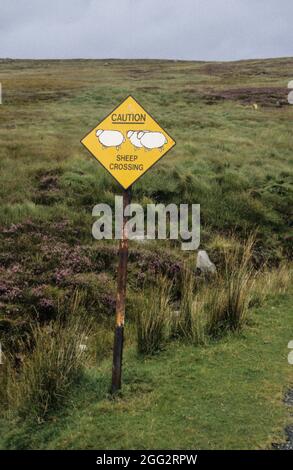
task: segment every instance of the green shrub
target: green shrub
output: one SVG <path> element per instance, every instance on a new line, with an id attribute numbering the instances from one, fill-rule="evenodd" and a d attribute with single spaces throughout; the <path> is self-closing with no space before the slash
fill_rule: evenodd
<path id="1" fill-rule="evenodd" d="M 205 306 L 208 319 L 207 318 L 208 325 L 207 326 L 208 334 L 212 336 L 217 336 L 224 330 L 229 330 L 236 331 L 240 330 L 244 323 L 246 318 L 247 309 L 251 298 L 255 275 L 253 271 L 251 260 L 254 241 L 254 237 L 249 237 L 242 248 L 238 243 L 233 244 L 231 249 L 225 251 L 225 265 L 223 274 L 220 273 L 211 287 L 205 290 Z"/>
<path id="2" fill-rule="evenodd" d="M 195 273 L 188 265 L 183 267 L 181 279 L 181 300 L 178 314 L 174 319 L 173 332 L 173 336 L 183 338 L 196 344 L 204 343 L 205 332 L 204 317 L 201 302 L 198 296 L 195 296 Z"/>
<path id="3" fill-rule="evenodd" d="M 106 356 L 111 354 L 113 346 L 113 340 L 114 334 L 112 326 L 109 321 L 109 324 L 104 325 L 100 324 L 96 331 L 94 336 L 95 358 L 95 362 L 99 362 L 100 360 L 105 358 Z"/>
<path id="4" fill-rule="evenodd" d="M 164 278 L 159 281 L 157 288 L 156 286 L 153 291 L 145 293 L 140 312 L 137 317 L 137 345 L 138 353 L 144 355 L 151 355 L 160 351 L 164 346 L 168 336 L 170 325 L 170 296 L 171 284 Z"/>
<path id="5" fill-rule="evenodd" d="M 66 320 L 59 317 L 44 326 L 36 324 L 32 327 L 32 339 L 33 349 L 31 353 L 24 358 L 22 366 L 18 371 L 11 369 L 7 381 L 7 400 L 10 410 L 22 416 L 33 415 L 42 420 L 49 412 L 63 400 L 71 385 L 81 374 L 83 365 L 87 356 L 83 346 L 91 332 L 91 326 L 89 322 L 84 316 L 79 314 L 77 297 L 75 296 Z"/>
<path id="6" fill-rule="evenodd" d="M 193 322 L 193 315 L 194 311 L 193 307 L 194 299 L 194 274 L 186 265 L 182 271 L 181 294 L 181 300 L 179 313 L 178 320 L 178 332 L 184 336 L 189 336 L 192 334 Z"/>
<path id="7" fill-rule="evenodd" d="M 7 356 L 3 354 L 3 351 L 1 354 L 0 375 L 0 417 L 4 412 L 7 408 L 9 403 L 8 398 L 8 380 L 12 373 L 11 362 Z"/>

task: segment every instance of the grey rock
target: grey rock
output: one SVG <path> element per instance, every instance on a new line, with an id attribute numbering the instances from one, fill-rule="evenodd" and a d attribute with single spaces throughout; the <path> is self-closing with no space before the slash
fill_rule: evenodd
<path id="1" fill-rule="evenodd" d="M 196 268 L 200 270 L 201 272 L 206 273 L 214 273 L 216 272 L 216 268 L 215 264 L 211 261 L 206 251 L 204 250 L 199 250 L 197 255 Z"/>

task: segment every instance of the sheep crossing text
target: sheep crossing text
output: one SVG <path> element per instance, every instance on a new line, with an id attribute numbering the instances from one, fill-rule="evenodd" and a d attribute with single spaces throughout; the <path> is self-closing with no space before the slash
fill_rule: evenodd
<path id="1" fill-rule="evenodd" d="M 101 122 L 90 132 L 83 138 L 81 142 L 92 154 L 111 174 L 120 184 L 124 189 L 128 188 L 141 176 L 149 169 L 168 151 L 175 145 L 175 142 L 143 108 L 133 97 L 129 96 Z"/>

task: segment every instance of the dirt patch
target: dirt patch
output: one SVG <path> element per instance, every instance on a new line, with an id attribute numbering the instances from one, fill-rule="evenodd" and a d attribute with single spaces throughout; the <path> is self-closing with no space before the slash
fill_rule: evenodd
<path id="1" fill-rule="evenodd" d="M 212 104 L 217 102 L 226 100 L 239 101 L 242 103 L 247 105 L 255 103 L 262 106 L 281 106 L 288 105 L 287 96 L 288 96 L 288 92 L 287 88 L 277 87 L 257 87 L 253 88 L 246 87 L 242 88 L 236 88 L 226 89 L 215 92 L 210 92 L 204 96 L 207 104 Z"/>
<path id="2" fill-rule="evenodd" d="M 58 187 L 58 176 L 55 174 L 47 174 L 49 175 L 45 175 L 40 178 L 39 188 L 43 190 L 50 190 L 57 189 Z"/>
<path id="3" fill-rule="evenodd" d="M 7 93 L 6 96 L 6 104 L 21 104 L 37 102 L 50 101 L 58 101 L 63 98 L 67 98 L 72 95 L 68 92 L 50 92 L 42 91 L 28 92 L 22 91 L 24 92 L 19 92 L 11 94 Z"/>
<path id="4" fill-rule="evenodd" d="M 287 438 L 286 442 L 282 443 L 283 444 L 272 444 L 272 448 L 279 450 L 293 450 L 293 425 L 292 425 L 285 427 L 285 431 Z M 293 389 L 286 394 L 284 401 L 287 406 L 293 407 Z"/>
<path id="5" fill-rule="evenodd" d="M 268 77 L 272 78 L 285 77 L 292 75 L 289 73 L 287 74 L 293 65 L 292 57 L 287 59 L 247 61 L 241 61 L 229 63 L 205 63 L 198 68 L 198 72 L 205 75 L 224 78 L 228 78 L 235 77 L 235 80 L 245 77 L 247 78 L 252 77 Z"/>
<path id="6" fill-rule="evenodd" d="M 61 172 L 52 171 L 39 173 L 37 177 L 38 179 L 38 189 L 35 195 L 35 202 L 38 204 L 51 205 L 59 201 L 60 197 L 59 178 Z"/>
<path id="7" fill-rule="evenodd" d="M 143 86 L 141 87 L 137 87 L 137 91 L 138 90 L 141 92 L 151 92 L 160 90 L 160 87 L 156 86 Z"/>
<path id="8" fill-rule="evenodd" d="M 233 74 L 237 71 L 237 66 L 236 68 L 233 64 L 223 63 L 209 63 L 200 67 L 198 70 L 201 73 L 212 76 L 214 75 L 227 76 Z"/>

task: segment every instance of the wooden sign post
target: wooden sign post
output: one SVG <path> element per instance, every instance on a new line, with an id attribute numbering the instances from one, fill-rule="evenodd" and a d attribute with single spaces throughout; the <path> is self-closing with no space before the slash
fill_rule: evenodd
<path id="1" fill-rule="evenodd" d="M 114 336 L 113 359 L 111 393 L 113 394 L 121 388 L 122 364 L 123 351 L 124 331 L 125 309 L 127 274 L 128 250 L 128 236 L 126 228 L 127 217 L 125 215 L 125 208 L 130 204 L 131 196 L 131 189 L 129 188 L 123 191 L 123 212 L 122 235 L 119 244 L 119 252 L 118 273 L 117 284 L 116 307 L 115 329 Z"/>

